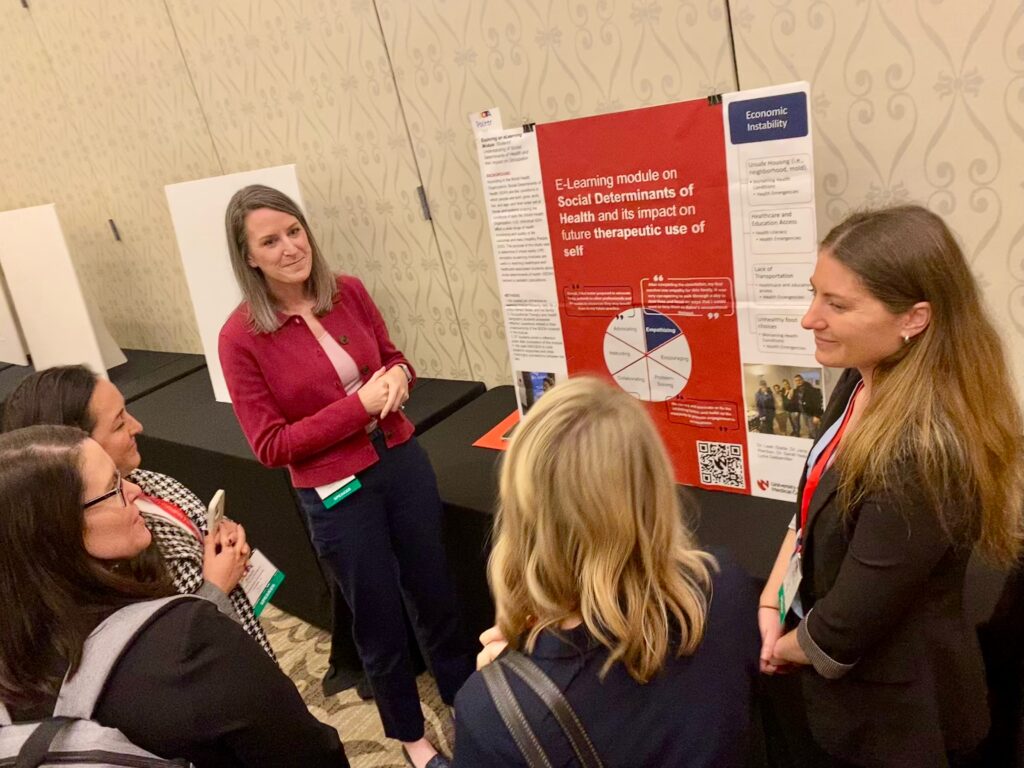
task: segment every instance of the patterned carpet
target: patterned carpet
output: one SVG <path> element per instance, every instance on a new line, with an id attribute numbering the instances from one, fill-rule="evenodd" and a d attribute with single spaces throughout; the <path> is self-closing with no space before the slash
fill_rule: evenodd
<path id="1" fill-rule="evenodd" d="M 374 702 L 362 702 L 352 688 L 325 700 L 321 687 L 321 680 L 327 669 L 330 646 L 330 634 L 269 605 L 260 618 L 284 672 L 294 681 L 313 716 L 337 729 L 341 737 L 352 768 L 406 768 L 398 742 L 385 738 Z M 426 735 L 443 752 L 450 755 L 453 745 L 452 723 L 446 706 L 442 702 L 433 680 L 429 675 L 422 675 L 418 680 L 419 693 L 426 724 Z"/>

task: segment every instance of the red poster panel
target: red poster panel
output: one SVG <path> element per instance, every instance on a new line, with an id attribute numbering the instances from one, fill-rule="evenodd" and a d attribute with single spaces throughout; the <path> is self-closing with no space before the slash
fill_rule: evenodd
<path id="1" fill-rule="evenodd" d="M 735 298 L 722 106 L 696 101 L 541 125 L 536 128 L 568 372 L 600 374 L 644 402 L 667 443 L 679 483 L 742 493 L 750 492 L 744 452 L 746 436 Z"/>

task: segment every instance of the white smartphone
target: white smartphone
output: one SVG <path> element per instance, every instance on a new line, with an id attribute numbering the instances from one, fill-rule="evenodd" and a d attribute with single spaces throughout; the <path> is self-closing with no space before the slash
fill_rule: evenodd
<path id="1" fill-rule="evenodd" d="M 225 493 L 223 489 L 218 489 L 214 495 L 208 506 L 207 513 L 207 529 L 210 534 L 214 533 L 219 525 L 225 514 Z"/>

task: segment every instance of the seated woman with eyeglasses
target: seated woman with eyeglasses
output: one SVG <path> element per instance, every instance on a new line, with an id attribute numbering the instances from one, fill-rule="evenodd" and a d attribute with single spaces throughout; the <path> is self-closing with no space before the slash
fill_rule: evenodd
<path id="1" fill-rule="evenodd" d="M 100 445 L 79 429 L 62 426 L 33 426 L 0 435 L 0 615 L 0 699 L 16 723 L 49 715 L 66 672 L 76 672 L 85 641 L 96 626 L 115 611 L 131 603 L 176 594 L 164 573 L 136 573 L 127 565 L 150 545 L 152 536 L 135 504 L 142 490 L 124 478 Z M 116 664 L 97 703 L 92 719 L 122 732 L 135 745 L 169 759 L 185 758 L 197 766 L 349 766 L 336 730 L 313 719 L 291 681 L 243 630 L 206 600 L 184 599 L 165 605 L 139 633 Z"/>
<path id="2" fill-rule="evenodd" d="M 85 429 L 113 459 L 120 473 L 144 491 L 137 503 L 155 542 L 136 558 L 135 568 L 166 568 L 178 593 L 198 595 L 214 602 L 222 612 L 236 619 L 273 659 L 274 655 L 263 629 L 239 583 L 251 552 L 242 526 L 226 519 L 212 535 L 206 529 L 205 504 L 191 491 L 167 475 L 139 469 L 141 458 L 135 438 L 143 427 L 127 410 L 124 398 L 116 386 L 82 366 L 58 366 L 26 376 L 6 401 L 3 412 L 4 432 L 37 424 L 57 424 Z"/>
<path id="3" fill-rule="evenodd" d="M 736 565 L 698 550 L 684 525 L 668 455 L 645 409 L 629 394 L 595 378 L 578 377 L 556 385 L 535 404 L 517 428 L 503 463 L 489 574 L 497 611 L 497 632 L 542 669 L 572 707 L 602 764 L 607 767 L 744 766 L 760 639 L 753 618 L 743 614 L 756 606 L 754 584 Z M 457 722 L 454 766 L 508 768 L 537 764 L 525 758 L 489 690 L 491 684 L 480 671 L 469 678 L 456 700 Z M 506 679 L 551 766 L 581 765 L 557 721 L 527 685 L 510 672 Z M 494 663 L 486 648 L 477 664 Z"/>

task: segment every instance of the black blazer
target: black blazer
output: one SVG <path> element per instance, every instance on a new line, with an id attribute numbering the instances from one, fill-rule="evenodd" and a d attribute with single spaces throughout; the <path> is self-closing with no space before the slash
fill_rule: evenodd
<path id="1" fill-rule="evenodd" d="M 843 677 L 827 679 L 808 666 L 802 672 L 802 684 L 811 733 L 819 746 L 840 759 L 867 766 L 946 766 L 948 753 L 974 748 L 987 732 L 988 717 L 982 665 L 974 632 L 966 624 L 961 603 L 969 549 L 953 545 L 927 502 L 918 477 L 907 471 L 900 487 L 869 497 L 845 520 L 837 506 L 838 473 L 834 467 L 823 475 L 809 506 L 800 591 L 807 631 L 819 649 L 839 663 L 853 665 Z M 860 375 L 848 369 L 839 380 L 822 421 L 822 433 L 841 416 Z M 950 504 L 965 504 L 971 500 L 948 498 Z"/>

